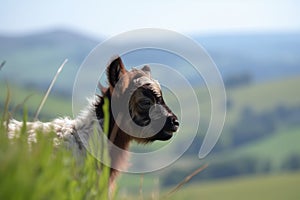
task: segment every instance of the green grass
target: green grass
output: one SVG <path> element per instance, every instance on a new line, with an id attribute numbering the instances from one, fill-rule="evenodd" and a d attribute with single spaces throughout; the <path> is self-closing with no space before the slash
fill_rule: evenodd
<path id="1" fill-rule="evenodd" d="M 282 80 L 277 80 L 265 83 L 255 84 L 227 90 L 227 96 L 233 102 L 233 106 L 228 111 L 226 124 L 234 124 L 238 118 L 242 109 L 247 106 L 252 108 L 258 112 L 262 112 L 274 109 L 277 105 L 296 106 L 300 104 L 300 93 L 298 92 L 300 83 L 300 77 L 295 77 Z M 281 130 L 276 134 L 272 136 L 250 144 L 237 149 L 233 152 L 225 152 L 215 156 L 210 155 L 209 159 L 215 160 L 230 159 L 234 157 L 243 157 L 247 155 L 253 156 L 261 158 L 267 157 L 272 160 L 275 166 L 279 167 L 282 163 L 286 155 L 292 152 L 300 152 L 298 143 L 300 130 L 296 129 L 291 130 Z M 54 117 L 67 115 L 71 115 L 71 102 L 67 102 L 64 98 L 57 97 L 52 92 L 46 102 L 41 114 Z M 36 110 L 44 94 L 34 90 L 26 89 L 12 85 L 9 86 L 12 95 L 13 105 L 21 103 L 28 95 L 33 94 L 26 103 L 28 110 Z M 132 175 L 126 175 L 121 178 L 119 189 L 121 193 L 124 185 L 128 188 L 129 194 L 132 190 L 136 194 L 139 190 L 139 176 L 132 178 Z M 202 120 L 206 119 L 209 109 L 209 104 L 205 89 L 200 88 L 196 91 L 199 96 Z M 192 159 L 190 158 L 180 160 L 176 165 L 187 168 L 192 168 L 199 165 L 199 161 L 196 157 Z M 144 177 L 144 187 L 145 191 L 152 191 L 155 180 L 154 176 L 159 177 L 159 175 L 151 175 Z M 0 87 L 1 94 L 0 97 L 0 102 L 4 102 L 6 91 L 6 85 L 1 82 Z M 165 145 L 167 143 L 153 143 L 155 144 L 145 147 L 151 151 Z M 168 104 L 173 109 L 174 105 L 177 105 L 172 99 L 165 95 Z M 183 131 L 178 134 L 188 134 L 188 129 Z M 193 113 L 193 107 L 184 112 Z M 226 138 L 226 134 L 221 136 Z"/>
<path id="2" fill-rule="evenodd" d="M 291 106 L 295 105 L 299 105 L 300 101 L 299 85 L 300 85 L 300 76 L 291 77 L 279 80 L 275 80 L 264 83 L 255 84 L 248 87 L 244 87 L 233 90 L 229 92 L 229 96 L 233 99 L 235 104 L 237 108 L 241 108 L 249 105 L 249 106 L 253 107 L 256 111 L 261 111 L 266 109 L 270 109 L 279 104 L 289 105 Z"/>
<path id="3" fill-rule="evenodd" d="M 4 82 L 0 82 L 0 89 L 1 93 L 0 97 L 0 101 L 3 105 L 7 95 L 7 91 L 9 90 L 11 102 L 10 103 L 11 107 L 14 108 L 18 105 L 22 103 L 26 98 L 28 98 L 25 103 L 28 111 L 35 113 L 45 94 L 41 92 L 34 89 L 26 88 L 27 89 L 14 85 L 8 84 L 8 87 Z M 39 116 L 44 116 L 47 118 L 53 118 L 61 116 L 61 117 L 66 116 L 72 116 L 72 105 L 71 100 L 56 95 L 51 92 Z M 19 109 L 23 108 L 22 104 Z M 28 119 L 31 120 L 33 119 Z"/>
<path id="4" fill-rule="evenodd" d="M 174 164 L 171 168 L 175 169 L 179 168 L 186 171 L 186 175 L 194 169 L 205 163 L 212 165 L 215 163 L 231 160 L 235 160 L 240 158 L 251 157 L 260 159 L 263 163 L 264 160 L 269 160 L 273 171 L 277 171 L 281 168 L 287 157 L 296 152 L 296 153 L 300 152 L 300 145 L 298 145 L 300 138 L 300 128 L 294 128 L 292 129 L 283 129 L 278 131 L 269 137 L 263 138 L 259 140 L 232 150 L 234 151 L 221 152 L 215 155 L 210 154 L 205 160 L 199 160 L 197 155 L 183 157 Z M 258 112 L 262 112 L 270 110 L 279 105 L 296 106 L 300 104 L 300 94 L 298 91 L 298 87 L 300 84 L 300 77 L 293 77 L 293 78 L 252 85 L 245 86 L 238 88 L 228 90 L 228 97 L 233 100 L 233 106 L 227 113 L 227 119 L 226 123 L 235 123 L 241 111 L 246 105 Z M 121 178 L 119 182 L 120 187 L 127 191 L 124 193 L 139 193 L 140 175 L 125 174 Z M 151 173 L 144 176 L 144 189 L 147 193 L 153 191 L 154 180 L 159 177 L 159 173 Z M 200 107 L 206 107 L 207 103 L 207 98 L 205 95 L 205 90 L 199 88 L 198 95 L 202 97 L 203 102 L 200 103 Z M 155 144 L 145 148 L 149 150 L 153 150 L 159 146 Z M 186 134 L 189 132 L 180 132 L 177 134 Z M 223 134 L 221 137 L 226 139 L 226 135 Z M 160 173 L 164 173 L 168 170 L 166 169 Z M 172 105 L 172 100 L 167 102 Z M 205 118 L 205 114 L 202 113 L 202 117 Z M 179 177 L 183 179 L 185 177 Z"/>
<path id="5" fill-rule="evenodd" d="M 233 105 L 227 112 L 227 119 L 226 123 L 234 124 L 242 109 L 246 107 L 250 107 L 259 112 L 263 112 L 271 109 L 279 105 L 295 106 L 300 104 L 300 94 L 298 91 L 298 87 L 300 84 L 300 76 L 271 81 L 264 83 L 254 84 L 233 89 L 226 90 L 228 99 L 232 101 Z M 60 97 L 52 93 L 51 92 L 41 113 L 52 117 L 70 115 L 72 114 L 71 99 Z M 14 105 L 21 103 L 24 99 L 30 95 L 32 95 L 28 100 L 26 104 L 29 110 L 36 111 L 37 107 L 45 94 L 36 90 L 21 87 L 13 85 L 9 85 L 9 88 L 12 95 L 13 102 L 10 102 Z M 202 120 L 208 119 L 210 110 L 209 96 L 206 89 L 200 87 L 195 89 L 198 97 Z M 180 113 L 178 102 L 171 98 L 172 95 L 165 91 L 165 99 L 174 112 Z M 7 86 L 2 82 L 0 82 L 0 89 L 1 93 L 0 98 L 0 102 L 4 102 Z M 194 108 L 191 107 L 185 112 L 193 114 Z M 183 102 L 188 101 L 189 96 L 183 95 L 187 98 L 182 100 Z M 184 94 L 184 90 L 180 91 Z"/>
<path id="6" fill-rule="evenodd" d="M 226 90 L 227 99 L 231 102 L 232 106 L 228 107 L 227 111 L 227 115 L 226 124 L 234 124 L 240 116 L 242 110 L 246 107 L 252 108 L 255 112 L 263 112 L 271 110 L 280 105 L 283 105 L 289 107 L 298 106 L 300 103 L 300 94 L 299 90 L 300 80 L 300 76 L 294 76 L 296 77 L 283 78 L 285 79 L 272 80 L 267 82 L 251 84 L 235 88 L 230 88 Z M 198 95 L 201 118 L 203 120 L 207 120 L 210 116 L 210 97 L 207 90 L 203 87 L 199 87 L 195 89 L 197 97 Z M 185 90 L 181 90 L 182 93 L 185 98 L 186 99 L 182 99 L 182 102 L 189 102 L 190 95 L 185 95 Z M 172 99 L 168 99 L 168 96 L 164 95 L 170 105 L 171 109 L 174 103 Z M 195 112 L 195 108 L 191 107 L 185 112 L 193 114 Z"/>
<path id="7" fill-rule="evenodd" d="M 300 147 L 299 143 L 300 139 L 300 128 L 296 129 L 278 131 L 276 135 L 264 139 L 250 144 L 245 146 L 240 149 L 235 150 L 237 156 L 251 156 L 259 158 L 264 158 L 269 159 L 272 163 L 273 167 L 277 169 L 281 166 L 287 157 L 292 154 L 300 154 Z"/>
<path id="8" fill-rule="evenodd" d="M 213 162 L 222 162 L 230 160 L 235 160 L 241 158 L 249 157 L 256 158 L 262 160 L 266 160 L 270 161 L 271 166 L 273 170 L 277 171 L 281 168 L 285 161 L 287 157 L 293 154 L 299 155 L 300 149 L 299 140 L 300 142 L 300 128 L 293 128 L 291 129 L 287 129 L 281 130 L 274 134 L 265 138 L 240 147 L 235 149 L 213 155 L 207 159 Z"/>
<path id="9" fill-rule="evenodd" d="M 55 133 L 51 132 L 37 132 L 37 143 L 28 144 L 28 135 L 26 126 L 23 126 L 19 134 L 19 138 L 9 140 L 5 123 L 7 121 L 8 113 L 7 111 L 8 99 L 4 107 L 4 112 L 1 112 L 0 127 L 0 199 L 12 200 L 25 199 L 37 200 L 44 199 L 69 199 L 73 200 L 92 199 L 108 199 L 109 171 L 109 167 L 103 165 L 94 157 L 89 153 L 82 159 L 75 158 L 71 151 L 62 146 L 55 148 L 53 141 Z M 101 143 L 103 148 L 94 148 L 91 145 L 91 150 L 98 150 L 102 152 L 94 152 L 94 155 L 104 155 L 103 159 L 108 159 L 108 152 L 105 144 Z M 23 118 L 24 123 L 27 119 L 26 113 Z M 91 140 L 90 145 L 94 144 Z M 94 134 L 98 134 L 95 130 Z"/>
<path id="10" fill-rule="evenodd" d="M 228 179 L 220 181 L 214 181 L 206 183 L 196 184 L 192 184 L 182 189 L 173 195 L 170 199 L 176 200 L 187 199 L 194 199 L 217 200 L 221 199 L 224 200 L 233 200 L 237 199 L 242 200 L 287 200 L 285 199 L 294 200 L 300 200 L 299 184 L 300 186 L 300 172 L 296 173 L 292 173 L 269 176 L 257 176 L 236 178 L 232 179 Z"/>
<path id="11" fill-rule="evenodd" d="M 287 199 L 292 200 L 296 200 L 300 199 L 299 187 L 300 183 L 300 172 L 267 175 L 262 175 L 248 176 L 203 182 L 201 183 L 193 183 L 185 185 L 179 190 L 171 195 L 170 198 L 165 198 L 165 196 L 172 188 L 165 188 L 161 189 L 158 187 L 154 187 L 149 190 L 144 186 L 147 184 L 154 184 L 153 182 L 149 183 L 150 179 L 144 181 L 142 192 L 142 197 L 139 193 L 139 186 L 135 192 L 125 192 L 121 190 L 118 199 L 122 200 L 137 199 L 169 199 L 174 200 L 191 199 L 220 200 L 218 199 L 227 200 L 233 200 L 237 199 L 244 200 L 283 200 Z"/>
<path id="12" fill-rule="evenodd" d="M 234 89 L 227 90 L 227 95 L 228 99 L 232 101 L 232 108 L 227 110 L 227 123 L 234 124 L 239 117 L 239 115 L 244 108 L 248 107 L 252 109 L 256 112 L 263 112 L 268 111 L 273 109 L 277 106 L 282 105 L 289 107 L 298 106 L 300 103 L 300 92 L 299 94 L 300 77 L 298 76 L 277 80 L 270 81 L 265 83 L 259 83 L 241 87 Z"/>

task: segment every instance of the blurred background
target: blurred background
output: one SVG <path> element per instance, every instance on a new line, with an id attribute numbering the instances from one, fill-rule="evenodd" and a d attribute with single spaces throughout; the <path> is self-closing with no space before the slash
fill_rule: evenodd
<path id="1" fill-rule="evenodd" d="M 184 155 L 172 165 L 157 172 L 141 175 L 125 174 L 119 179 L 118 199 L 133 199 L 139 197 L 141 178 L 143 182 L 143 192 L 146 197 L 158 196 L 171 188 L 196 169 L 205 164 L 210 166 L 195 177 L 171 198 L 178 199 L 299 199 L 300 171 L 300 49 L 300 2 L 295 0 L 249 0 L 243 1 L 231 0 L 193 1 L 169 0 L 139 1 L 135 0 L 123 1 L 62 1 L 54 0 L 49 3 L 33 0 L 23 1 L 5 0 L 1 3 L 0 24 L 0 62 L 1 66 L 0 77 L 0 108 L 3 109 L 8 83 L 12 97 L 11 108 L 23 102 L 27 96 L 32 95 L 26 102 L 31 119 L 60 64 L 67 58 L 69 60 L 59 77 L 40 115 L 41 120 L 50 120 L 58 116 L 72 115 L 71 99 L 73 83 L 78 69 L 86 56 L 97 44 L 114 35 L 137 28 L 160 28 L 173 30 L 188 36 L 204 47 L 219 69 L 225 84 L 227 96 L 227 117 L 221 137 L 214 149 L 205 159 L 201 160 L 197 157 L 205 132 L 210 115 L 209 111 L 210 101 L 201 80 L 193 80 L 193 84 L 199 88 L 197 94 L 201 101 L 203 126 L 199 130 L 193 143 Z M 177 105 L 167 94 L 166 98 L 171 108 Z M 162 144 L 146 147 L 154 150 Z M 133 150 L 142 151 L 139 146 L 134 145 Z"/>

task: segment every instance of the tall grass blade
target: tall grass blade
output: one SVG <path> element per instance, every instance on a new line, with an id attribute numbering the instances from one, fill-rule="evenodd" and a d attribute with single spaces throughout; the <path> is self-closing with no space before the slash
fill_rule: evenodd
<path id="1" fill-rule="evenodd" d="M 61 65 L 57 71 L 57 72 L 52 81 L 46 93 L 39 106 L 34 118 L 34 121 L 37 121 L 38 120 L 38 116 L 48 96 L 50 92 L 51 91 L 54 84 L 56 80 L 63 68 L 66 63 L 67 63 L 68 59 L 65 59 L 63 63 Z"/>
<path id="2" fill-rule="evenodd" d="M 5 59 L 0 65 L 0 72 L 4 66 L 6 62 Z"/>
<path id="3" fill-rule="evenodd" d="M 186 177 L 184 177 L 186 178 L 182 181 L 168 193 L 165 195 L 163 199 L 170 198 L 170 196 L 174 194 L 177 191 L 185 184 L 191 180 L 191 178 L 192 178 L 196 175 L 202 171 L 209 166 L 206 163 L 205 165 L 197 169 L 192 173 Z"/>
<path id="4" fill-rule="evenodd" d="M 7 84 L 7 92 L 5 101 L 4 108 L 1 118 L 0 126 L 1 128 L 4 124 L 4 122 L 8 123 L 9 117 L 9 111 L 8 113 L 9 106 L 11 95 L 10 90 Z M 6 126 L 8 125 L 7 123 Z"/>

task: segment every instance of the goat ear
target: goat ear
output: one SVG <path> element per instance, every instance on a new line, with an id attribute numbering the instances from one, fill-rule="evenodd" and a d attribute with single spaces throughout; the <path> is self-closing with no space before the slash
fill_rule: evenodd
<path id="1" fill-rule="evenodd" d="M 145 72 L 150 78 L 151 75 L 151 70 L 149 66 L 147 65 L 145 65 L 141 70 Z"/>
<path id="2" fill-rule="evenodd" d="M 123 63 L 120 57 L 118 57 L 114 59 L 113 60 L 109 65 L 107 68 L 107 75 L 109 83 L 112 87 L 115 87 L 116 83 L 118 82 L 122 75 L 126 73 L 128 71 L 125 68 Z"/>

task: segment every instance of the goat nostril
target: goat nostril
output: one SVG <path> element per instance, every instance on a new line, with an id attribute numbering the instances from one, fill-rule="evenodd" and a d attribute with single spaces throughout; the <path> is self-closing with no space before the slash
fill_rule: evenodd
<path id="1" fill-rule="evenodd" d="M 174 126 L 179 126 L 179 121 L 177 119 L 173 119 L 172 122 Z"/>

